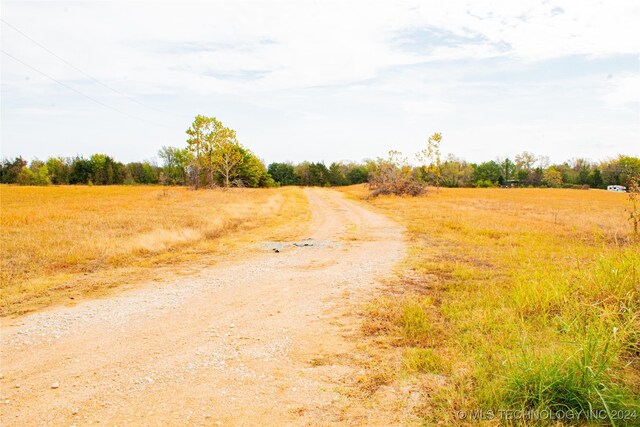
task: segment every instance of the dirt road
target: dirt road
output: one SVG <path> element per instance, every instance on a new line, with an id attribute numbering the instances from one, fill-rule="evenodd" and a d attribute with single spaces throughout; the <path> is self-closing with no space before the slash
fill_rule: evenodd
<path id="1" fill-rule="evenodd" d="M 343 423 L 342 413 L 350 407 L 349 397 L 339 391 L 345 379 L 357 375 L 357 368 L 347 361 L 356 350 L 358 321 L 353 311 L 374 294 L 379 278 L 386 276 L 404 253 L 401 227 L 384 217 L 343 198 L 337 191 L 316 189 L 306 190 L 313 214 L 309 233 L 296 242 L 263 242 L 246 249 L 246 258 L 223 261 L 193 277 L 169 283 L 151 284 L 104 299 L 87 301 L 73 307 L 60 307 L 15 319 L 5 319 L 0 338 L 1 425 L 138 425 L 310 425 Z"/>

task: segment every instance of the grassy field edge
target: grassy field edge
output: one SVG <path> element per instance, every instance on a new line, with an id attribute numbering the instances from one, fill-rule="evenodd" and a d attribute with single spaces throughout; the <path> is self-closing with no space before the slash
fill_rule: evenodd
<path id="1" fill-rule="evenodd" d="M 358 383 L 367 398 L 381 406 L 389 386 L 404 387 L 422 396 L 418 401 L 409 399 L 398 403 L 424 423 L 464 424 L 473 423 L 538 425 L 591 424 L 636 425 L 640 416 L 640 310 L 640 250 L 632 241 L 625 215 L 625 198 L 603 192 L 566 190 L 442 189 L 414 199 L 391 196 L 370 199 L 364 186 L 343 189 L 347 196 L 386 214 L 406 227 L 410 246 L 408 257 L 399 268 L 399 278 L 391 280 L 383 293 L 363 308 L 362 339 L 373 361 Z M 553 421 L 544 414 L 561 414 Z"/>

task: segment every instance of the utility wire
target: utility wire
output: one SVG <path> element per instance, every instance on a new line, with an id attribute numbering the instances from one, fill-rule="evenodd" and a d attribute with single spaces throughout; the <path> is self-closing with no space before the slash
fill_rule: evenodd
<path id="1" fill-rule="evenodd" d="M 94 82 L 115 93 L 128 99 L 128 100 L 146 108 L 162 113 L 178 117 L 183 117 L 178 115 L 167 112 L 141 102 L 130 96 L 110 86 L 94 77 L 72 64 L 49 49 L 11 24 L 0 17 L 0 21 L 36 45 L 61 61 L 73 69 L 82 74 Z"/>
<path id="2" fill-rule="evenodd" d="M 102 102 L 54 78 L 19 59 L 2 49 L 0 49 L 2 53 L 28 68 L 42 75 L 64 87 L 78 94 L 83 97 L 88 99 L 104 107 L 126 116 L 131 118 L 153 124 L 154 125 L 168 128 L 168 126 L 161 124 L 139 117 L 132 115 L 112 106 Z"/>

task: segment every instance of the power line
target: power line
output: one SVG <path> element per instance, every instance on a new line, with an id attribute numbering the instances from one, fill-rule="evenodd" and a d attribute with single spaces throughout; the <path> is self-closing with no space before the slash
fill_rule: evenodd
<path id="1" fill-rule="evenodd" d="M 36 45 L 61 61 L 68 66 L 82 74 L 86 77 L 98 84 L 115 93 L 128 99 L 128 100 L 146 108 L 162 113 L 178 117 L 182 117 L 175 114 L 170 113 L 141 102 L 130 96 L 112 87 L 101 81 L 72 64 L 49 49 L 5 20 L 0 17 L 0 21 Z"/>
<path id="2" fill-rule="evenodd" d="M 168 127 L 168 126 L 161 124 L 139 117 L 132 115 L 112 106 L 102 102 L 54 78 L 19 59 L 2 49 L 1 52 L 7 56 L 11 58 L 17 62 L 42 75 L 64 87 L 104 107 L 112 110 L 128 117 L 138 120 L 153 124 L 154 125 L 164 127 Z"/>

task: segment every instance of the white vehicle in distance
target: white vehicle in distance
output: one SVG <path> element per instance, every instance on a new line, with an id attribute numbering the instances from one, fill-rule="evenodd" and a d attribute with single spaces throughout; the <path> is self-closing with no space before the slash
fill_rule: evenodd
<path id="1" fill-rule="evenodd" d="M 625 186 L 617 185 L 608 185 L 607 187 L 607 191 L 620 192 L 626 192 L 626 190 L 627 190 Z"/>

